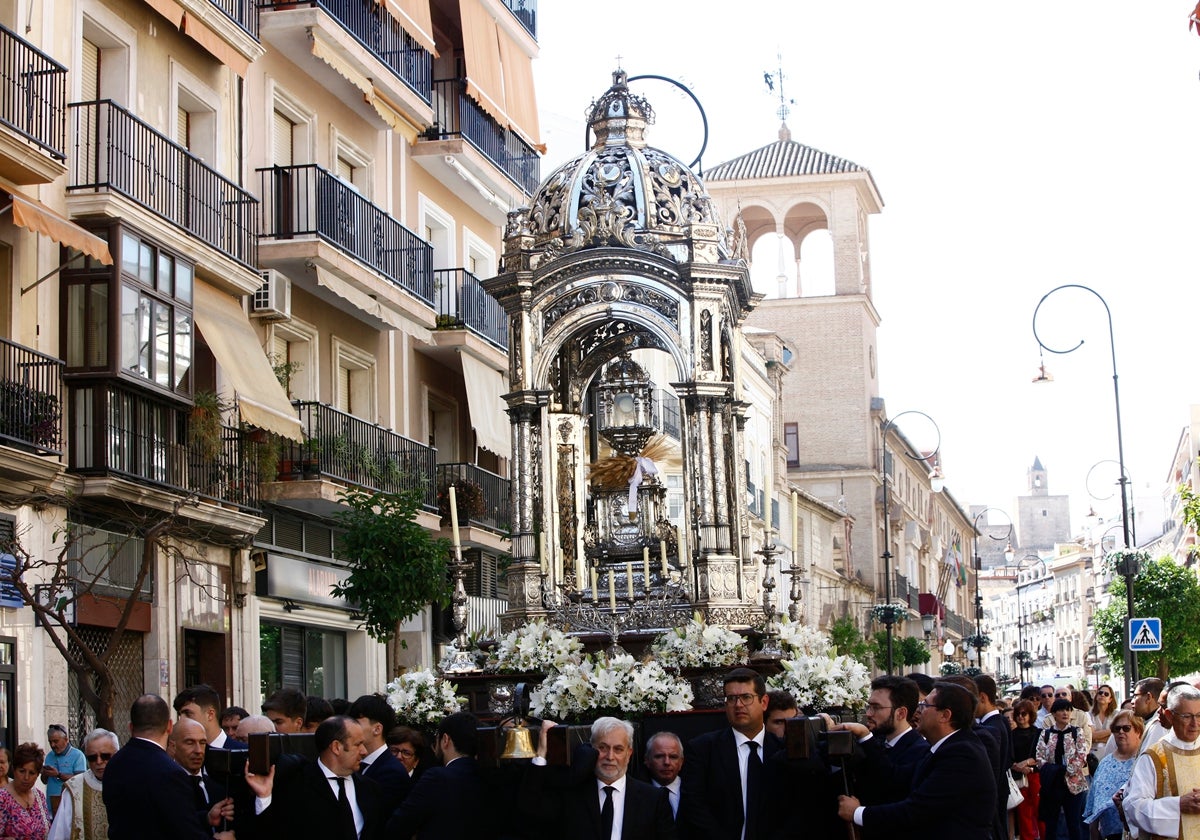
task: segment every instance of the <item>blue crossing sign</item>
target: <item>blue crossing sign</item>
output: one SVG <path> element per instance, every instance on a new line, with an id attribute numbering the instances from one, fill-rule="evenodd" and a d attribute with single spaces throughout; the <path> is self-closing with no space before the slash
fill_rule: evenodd
<path id="1" fill-rule="evenodd" d="M 1162 649 L 1162 623 L 1160 618 L 1147 617 L 1130 619 L 1128 628 L 1129 650 L 1134 651 L 1158 651 Z"/>

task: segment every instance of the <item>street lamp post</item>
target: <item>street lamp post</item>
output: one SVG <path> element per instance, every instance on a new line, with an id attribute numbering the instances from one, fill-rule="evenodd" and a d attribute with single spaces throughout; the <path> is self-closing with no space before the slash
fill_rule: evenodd
<path id="1" fill-rule="evenodd" d="M 1004 514 L 1009 521 L 1007 533 L 1002 537 L 996 537 L 989 532 L 988 538 L 997 541 L 1004 540 L 1008 543 L 1004 554 L 1006 564 L 1011 564 L 1014 554 L 1011 543 L 1013 525 L 1010 516 L 1002 510 L 989 507 L 981 510 L 975 515 L 973 523 L 973 563 L 975 575 L 975 621 L 974 644 L 977 659 L 981 670 L 984 662 L 982 652 L 982 626 L 984 615 L 983 602 L 980 590 L 980 573 L 982 569 L 982 561 L 978 551 L 979 527 L 979 521 L 990 511 Z"/>
<path id="2" fill-rule="evenodd" d="M 1117 440 L 1119 479 L 1123 540 L 1126 555 L 1131 547 L 1131 527 L 1128 494 L 1128 478 L 1125 466 L 1113 322 L 1111 311 L 1105 299 L 1092 288 L 1079 284 L 1064 284 L 1053 289 L 1044 295 L 1035 308 L 1032 320 L 1033 333 L 1040 348 L 1056 354 L 1065 355 L 1083 347 L 1084 339 L 1067 349 L 1055 349 L 1045 344 L 1037 333 L 1037 316 L 1041 306 L 1053 294 L 1064 289 L 1077 289 L 1091 293 L 1103 304 L 1107 318 L 1111 359 Z M 1125 697 L 1131 696 L 1131 685 L 1136 681 L 1137 657 L 1131 650 L 1130 621 L 1133 617 L 1133 579 L 1136 574 L 1136 560 L 1133 560 L 1134 571 L 1126 576 L 1127 588 L 1127 617 L 1125 633 Z M 1036 381 L 1048 380 L 1043 367 L 1042 374 Z"/>
<path id="3" fill-rule="evenodd" d="M 1027 560 L 1034 560 L 1044 565 L 1044 561 L 1036 554 L 1028 554 L 1021 558 L 1017 566 L 1017 577 L 1016 584 L 1018 607 L 1018 644 L 1021 652 L 1027 654 L 1020 658 L 1019 664 L 1021 672 L 1022 687 L 1025 683 L 1025 673 L 1028 666 L 1028 661 L 1033 656 L 1026 646 L 1023 634 L 1025 625 L 1022 604 L 1022 591 L 1020 579 L 1020 574 Z"/>
<path id="4" fill-rule="evenodd" d="M 940 429 L 929 415 L 919 410 L 906 410 L 889 419 L 882 428 L 882 450 L 881 467 L 883 491 L 883 529 L 884 547 L 881 557 L 883 561 L 885 580 L 885 604 L 890 607 L 892 600 L 890 517 L 888 466 L 888 436 L 900 417 L 910 414 L 918 414 L 930 422 L 937 433 L 937 445 L 932 452 L 923 456 L 905 451 L 909 458 L 927 463 L 937 455 L 941 445 Z M 893 672 L 893 626 L 897 617 L 888 609 L 884 618 L 886 641 L 886 673 L 890 676 Z M 936 471 L 931 478 L 931 489 L 935 492 L 941 492 L 941 480 Z"/>

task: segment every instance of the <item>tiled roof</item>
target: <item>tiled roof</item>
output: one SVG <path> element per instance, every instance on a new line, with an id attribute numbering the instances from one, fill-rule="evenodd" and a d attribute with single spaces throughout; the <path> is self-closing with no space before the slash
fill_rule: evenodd
<path id="1" fill-rule="evenodd" d="M 832 174 L 869 171 L 852 162 L 788 139 L 782 139 L 729 161 L 718 164 L 704 173 L 704 181 L 790 177 L 791 176 Z"/>

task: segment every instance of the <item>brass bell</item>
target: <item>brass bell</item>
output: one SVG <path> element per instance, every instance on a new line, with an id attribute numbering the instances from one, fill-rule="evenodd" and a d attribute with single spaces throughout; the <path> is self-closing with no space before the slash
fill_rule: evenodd
<path id="1" fill-rule="evenodd" d="M 506 734 L 505 747 L 500 757 L 501 760 L 509 760 L 532 759 L 536 754 L 532 742 L 531 732 L 526 726 L 523 718 L 519 718 L 516 726 L 510 729 Z"/>

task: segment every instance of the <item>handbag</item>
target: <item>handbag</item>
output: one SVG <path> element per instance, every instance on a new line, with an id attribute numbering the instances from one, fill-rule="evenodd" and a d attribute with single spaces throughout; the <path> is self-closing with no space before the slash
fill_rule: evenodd
<path id="1" fill-rule="evenodd" d="M 1024 800 L 1024 796 L 1021 789 L 1013 778 L 1011 773 L 1005 773 L 1008 780 L 1008 786 L 1007 809 L 1010 810 L 1017 808 Z M 1023 776 L 1022 781 L 1025 781 Z"/>

